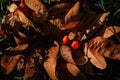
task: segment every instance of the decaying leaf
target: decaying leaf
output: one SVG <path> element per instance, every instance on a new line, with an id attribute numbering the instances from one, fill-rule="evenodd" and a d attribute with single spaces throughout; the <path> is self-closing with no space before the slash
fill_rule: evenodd
<path id="1" fill-rule="evenodd" d="M 19 45 L 15 47 L 10 49 L 12 51 L 17 51 L 24 50 L 28 48 L 29 44 L 22 44 L 20 45 Z"/>
<path id="2" fill-rule="evenodd" d="M 115 34 L 120 32 L 120 26 L 107 26 L 103 35 L 104 38 L 107 38 L 113 35 L 115 35 Z"/>
<path id="3" fill-rule="evenodd" d="M 88 46 L 89 50 L 93 53 L 94 52 L 100 54 L 98 55 L 103 55 L 105 57 L 113 59 L 120 60 L 120 45 L 115 44 L 114 42 L 110 40 L 99 36 L 100 37 L 97 37 L 93 39 L 90 41 Z"/>
<path id="4" fill-rule="evenodd" d="M 50 19 L 49 22 L 54 25 L 60 28 L 60 29 L 64 27 L 63 23 L 62 25 L 62 20 L 58 19 Z"/>
<path id="5" fill-rule="evenodd" d="M 60 49 L 61 55 L 63 59 L 72 64 L 79 65 L 80 66 L 86 64 L 88 60 L 89 59 L 85 56 L 83 54 L 80 50 L 73 50 L 75 51 L 71 50 L 72 49 L 68 46 L 64 45 L 62 45 Z"/>
<path id="6" fill-rule="evenodd" d="M 47 13 L 48 13 L 46 8 L 43 3 L 39 0 L 24 0 L 26 5 L 31 9 L 35 11 L 36 15 L 36 18 L 40 20 L 39 22 L 43 22 L 46 21 L 47 17 Z"/>
<path id="7" fill-rule="evenodd" d="M 57 73 L 60 79 L 63 80 L 87 80 L 84 74 L 85 73 L 82 73 L 76 65 L 69 63 L 64 62 L 60 62 L 59 64 L 58 62 L 57 69 Z"/>
<path id="8" fill-rule="evenodd" d="M 49 9 L 48 10 L 49 15 L 50 17 L 59 18 L 64 20 L 64 16 L 65 16 L 72 6 L 72 4 L 68 3 L 62 3 L 58 4 L 54 6 Z M 59 16 L 58 17 L 58 15 L 59 15 Z"/>
<path id="9" fill-rule="evenodd" d="M 92 48 L 87 47 L 89 46 L 86 42 L 84 51 L 88 58 L 90 58 L 90 62 L 95 66 L 98 68 L 103 69 L 105 69 L 107 65 L 105 60 L 103 56 L 96 51 L 91 49 Z"/>
<path id="10" fill-rule="evenodd" d="M 44 67 L 46 71 L 52 80 L 58 80 L 58 79 L 55 73 L 56 73 L 56 69 L 57 59 L 59 49 L 59 45 L 55 40 L 54 42 L 55 46 L 54 46 L 48 50 L 48 58 L 43 64 Z"/>
<path id="11" fill-rule="evenodd" d="M 36 75 L 38 71 L 37 68 L 36 70 L 35 62 L 33 58 L 30 58 L 30 61 L 27 62 L 26 65 L 24 77 L 24 80 L 36 80 L 35 74 Z"/>
<path id="12" fill-rule="evenodd" d="M 22 55 L 19 54 L 14 56 L 7 54 L 3 56 L 1 61 L 1 65 L 4 69 L 5 67 L 6 73 L 7 74 L 9 74 L 15 69 L 18 62 L 22 56 Z"/>
<path id="13" fill-rule="evenodd" d="M 17 9 L 17 5 L 14 3 L 11 4 L 6 8 L 10 11 L 8 12 L 13 12 Z"/>
<path id="14" fill-rule="evenodd" d="M 76 3 L 70 10 L 66 15 L 65 18 L 65 24 L 66 24 L 73 19 L 79 14 L 80 6 L 80 2 L 79 1 L 77 2 Z"/>
<path id="15" fill-rule="evenodd" d="M 63 45 L 62 45 L 60 49 L 61 55 L 63 59 L 70 63 L 75 64 L 76 64 L 74 60 L 73 60 L 71 48 L 69 46 Z"/>
<path id="16" fill-rule="evenodd" d="M 25 13 L 23 13 L 19 10 L 16 11 L 18 14 L 21 22 L 27 24 L 29 26 L 35 27 L 31 20 L 27 18 L 24 14 Z"/>

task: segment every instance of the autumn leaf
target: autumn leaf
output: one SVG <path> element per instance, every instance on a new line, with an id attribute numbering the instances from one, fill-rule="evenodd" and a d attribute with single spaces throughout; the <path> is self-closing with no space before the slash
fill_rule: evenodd
<path id="1" fill-rule="evenodd" d="M 72 52 L 70 47 L 65 45 L 62 45 L 60 49 L 60 52 L 63 59 L 70 63 L 75 64 L 76 64 L 72 56 Z"/>
<path id="2" fill-rule="evenodd" d="M 120 45 L 115 44 L 114 42 L 110 40 L 103 37 L 98 36 L 98 37 L 95 38 L 90 41 L 88 47 L 91 51 L 98 53 L 98 54 L 108 58 L 113 59 L 120 60 Z"/>
<path id="3" fill-rule="evenodd" d="M 29 44 L 22 44 L 20 45 L 19 45 L 15 47 L 10 49 L 10 51 L 17 51 L 24 50 L 28 48 Z"/>
<path id="4" fill-rule="evenodd" d="M 107 65 L 105 60 L 103 56 L 96 51 L 91 49 L 92 48 L 87 47 L 89 46 L 86 42 L 85 46 L 84 51 L 87 56 L 90 60 L 91 63 L 95 66 L 100 69 L 105 69 Z"/>
<path id="5" fill-rule="evenodd" d="M 84 73 L 75 65 L 70 63 L 62 62 L 61 62 L 57 64 L 57 73 L 60 78 L 60 79 L 65 80 L 87 80 Z"/>
<path id="6" fill-rule="evenodd" d="M 72 49 L 68 46 L 64 45 L 62 45 L 60 49 L 60 52 L 63 59 L 72 64 L 79 65 L 80 66 L 86 64 L 88 60 L 88 58 L 84 55 L 83 54 L 81 51 L 82 50 L 70 50 Z"/>
<path id="7" fill-rule="evenodd" d="M 18 14 L 21 22 L 33 27 L 35 27 L 31 20 L 27 18 L 24 14 L 25 13 L 23 13 L 19 10 L 16 11 Z"/>
<path id="8" fill-rule="evenodd" d="M 47 11 L 47 10 L 43 3 L 39 0 L 24 0 L 26 5 L 31 9 L 35 11 L 36 15 L 35 17 L 40 20 L 38 21 L 41 22 L 41 23 L 45 21 L 46 21 L 48 12 Z M 36 19 L 36 21 L 37 21 L 37 20 Z"/>
<path id="9" fill-rule="evenodd" d="M 6 54 L 6 55 L 3 56 L 1 60 L 1 65 L 4 69 L 5 67 L 6 73 L 6 74 L 10 74 L 16 67 L 17 63 L 20 59 L 22 56 L 21 54 L 16 55 L 14 56 Z"/>
<path id="10" fill-rule="evenodd" d="M 8 12 L 13 12 L 18 8 L 16 4 L 14 3 L 11 4 L 6 8 L 10 11 Z"/>
<path id="11" fill-rule="evenodd" d="M 65 16 L 65 24 L 66 24 L 73 19 L 79 14 L 80 6 L 80 2 L 79 1 L 75 3 L 75 4 L 69 11 Z"/>
<path id="12" fill-rule="evenodd" d="M 106 38 L 107 38 L 120 32 L 120 26 L 106 26 L 105 33 L 104 31 L 103 37 Z"/>
<path id="13" fill-rule="evenodd" d="M 55 46 L 52 46 L 48 51 L 48 58 L 43 64 L 44 67 L 46 71 L 52 80 L 58 80 L 57 76 L 56 75 L 56 70 L 57 58 L 59 49 L 59 45 L 55 40 L 54 42 Z"/>

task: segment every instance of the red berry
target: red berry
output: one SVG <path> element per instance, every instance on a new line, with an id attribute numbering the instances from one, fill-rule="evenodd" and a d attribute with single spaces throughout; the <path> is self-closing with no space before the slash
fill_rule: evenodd
<path id="1" fill-rule="evenodd" d="M 80 42 L 78 41 L 73 41 L 71 45 L 71 46 L 73 49 L 77 49 L 80 48 Z"/>
<path id="2" fill-rule="evenodd" d="M 16 12 L 14 12 L 14 15 L 18 17 L 18 13 Z"/>
<path id="3" fill-rule="evenodd" d="M 63 38 L 63 44 L 68 44 L 69 43 L 69 39 L 68 35 L 65 35 Z"/>

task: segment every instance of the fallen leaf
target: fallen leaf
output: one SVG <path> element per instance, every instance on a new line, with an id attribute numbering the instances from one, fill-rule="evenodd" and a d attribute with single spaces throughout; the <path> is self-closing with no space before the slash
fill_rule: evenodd
<path id="1" fill-rule="evenodd" d="M 76 65 L 69 63 L 63 62 L 61 62 L 57 64 L 57 70 L 58 78 L 59 76 L 61 80 L 87 80 L 84 73 L 81 71 L 80 70 Z"/>
<path id="2" fill-rule="evenodd" d="M 1 65 L 4 69 L 5 67 L 6 73 L 7 74 L 9 74 L 15 69 L 18 62 L 22 56 L 21 54 L 16 55 L 14 56 L 6 54 L 6 55 L 3 56 L 1 60 Z"/>
<path id="3" fill-rule="evenodd" d="M 69 11 L 65 16 L 65 24 L 66 24 L 73 19 L 79 14 L 80 6 L 80 2 L 79 1 L 75 3 L 75 4 Z"/>
<path id="4" fill-rule="evenodd" d="M 55 46 L 52 46 L 48 51 L 48 58 L 43 64 L 44 67 L 46 71 L 52 80 L 58 80 L 57 76 L 56 75 L 56 70 L 57 58 L 59 49 L 59 45 L 55 40 L 54 42 Z"/>
<path id="5" fill-rule="evenodd" d="M 97 37 L 93 39 L 89 42 L 88 48 L 93 52 L 99 53 L 98 54 L 108 58 L 113 59 L 120 60 L 120 45 L 115 44 L 114 42 L 110 40 L 100 36 L 98 37 Z"/>
<path id="6" fill-rule="evenodd" d="M 75 64 L 76 64 L 72 56 L 72 52 L 70 47 L 65 45 L 62 45 L 60 48 L 60 52 L 63 59 L 70 63 Z"/>
<path id="7" fill-rule="evenodd" d="M 89 59 L 85 56 L 83 54 L 80 50 L 71 50 L 71 48 L 69 46 L 63 45 L 60 47 L 60 52 L 63 59 L 72 64 L 79 65 L 80 66 L 86 64 L 88 60 Z"/>
<path id="8" fill-rule="evenodd" d="M 107 26 L 103 35 L 104 38 L 107 38 L 120 32 L 120 26 Z"/>
<path id="9" fill-rule="evenodd" d="M 10 4 L 8 7 L 7 5 L 7 9 L 10 10 L 8 11 L 12 13 L 13 12 L 18 8 L 16 4 L 14 3 Z"/>
<path id="10" fill-rule="evenodd" d="M 100 69 L 105 69 L 107 65 L 105 60 L 103 56 L 96 51 L 91 49 L 92 48 L 87 47 L 89 46 L 86 42 L 85 46 L 84 51 L 87 56 L 90 60 L 91 63 L 95 66 Z"/>
<path id="11" fill-rule="evenodd" d="M 26 25 L 31 26 L 35 28 L 35 27 L 31 20 L 27 18 L 24 14 L 25 13 L 23 13 L 19 10 L 15 11 L 18 13 L 20 21 L 23 23 L 28 24 Z"/>
<path id="12" fill-rule="evenodd" d="M 19 45 L 15 47 L 10 49 L 10 51 L 17 51 L 24 50 L 28 48 L 29 44 L 22 44 L 20 45 Z"/>
<path id="13" fill-rule="evenodd" d="M 46 21 L 48 12 L 47 11 L 47 10 L 43 3 L 39 0 L 24 0 L 26 5 L 31 9 L 35 11 L 36 15 L 35 18 L 40 20 L 39 21 L 39 22 L 43 22 Z M 36 21 L 38 22 L 37 19 Z"/>
<path id="14" fill-rule="evenodd" d="M 59 4 L 58 4 L 49 8 L 48 11 L 50 17 L 53 18 L 59 18 L 63 20 L 65 19 L 63 17 L 65 16 L 72 6 L 72 4 L 70 3 L 61 3 Z M 58 15 L 59 15 L 59 16 L 58 17 Z"/>

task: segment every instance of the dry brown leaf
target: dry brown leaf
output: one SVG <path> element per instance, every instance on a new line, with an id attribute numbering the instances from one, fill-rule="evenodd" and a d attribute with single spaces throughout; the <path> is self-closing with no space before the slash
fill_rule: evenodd
<path id="1" fill-rule="evenodd" d="M 64 19 L 64 17 L 68 11 L 69 11 L 72 6 L 72 4 L 70 3 L 61 3 L 59 4 L 58 4 L 48 9 L 49 16 L 52 17 L 57 18 Z"/>
<path id="2" fill-rule="evenodd" d="M 11 12 L 13 12 L 18 8 L 16 4 L 15 3 L 13 3 L 11 4 L 6 8 L 10 11 L 9 12 L 13 13 Z"/>
<path id="3" fill-rule="evenodd" d="M 7 54 L 3 56 L 1 60 L 1 65 L 4 69 L 5 67 L 6 73 L 6 74 L 10 74 L 15 68 L 17 64 L 17 63 L 20 59 L 20 58 L 23 56 L 19 54 L 14 56 L 12 56 Z"/>
<path id="4" fill-rule="evenodd" d="M 120 60 L 120 45 L 115 44 L 114 42 L 110 40 L 103 37 L 99 37 L 101 36 L 97 37 L 93 39 L 90 41 L 88 46 L 91 51 L 98 53 L 104 56 L 105 57 L 113 59 Z"/>
<path id="5" fill-rule="evenodd" d="M 31 20 L 27 18 L 24 14 L 25 13 L 23 13 L 19 10 L 15 11 L 18 13 L 20 21 L 23 23 L 27 24 L 29 26 L 35 27 Z"/>
<path id="6" fill-rule="evenodd" d="M 79 14 L 80 6 L 80 2 L 79 1 L 77 2 L 76 3 L 69 11 L 66 15 L 65 18 L 65 24 L 66 24 L 73 19 Z"/>
<path id="7" fill-rule="evenodd" d="M 46 21 L 47 17 L 47 13 L 48 13 L 46 8 L 43 3 L 39 0 L 24 0 L 26 5 L 30 8 L 35 11 L 36 15 L 36 18 L 40 20 L 39 22 L 43 22 Z"/>
<path id="8" fill-rule="evenodd" d="M 62 20 L 58 19 L 50 19 L 49 22 L 54 25 L 60 28 L 60 29 L 64 27 L 63 23 L 62 25 Z"/>
<path id="9" fill-rule="evenodd" d="M 115 35 L 115 34 L 120 32 L 120 26 L 107 26 L 107 28 L 106 28 L 104 33 L 103 36 L 105 38 L 107 38 L 113 35 Z"/>
<path id="10" fill-rule="evenodd" d="M 72 52 L 70 47 L 65 45 L 62 45 L 60 49 L 60 52 L 63 59 L 70 63 L 75 64 L 76 64 L 72 56 Z"/>
<path id="11" fill-rule="evenodd" d="M 90 62 L 95 66 L 100 69 L 105 69 L 107 65 L 105 60 L 103 56 L 96 51 L 93 50 L 88 47 L 89 46 L 86 42 L 85 46 L 84 51 L 88 58 L 90 58 Z"/>
<path id="12" fill-rule="evenodd" d="M 85 76 L 79 69 L 76 65 L 70 63 L 60 62 L 59 64 L 58 62 L 57 69 L 57 73 L 59 76 L 61 80 L 87 80 Z"/>
<path id="13" fill-rule="evenodd" d="M 22 44 L 20 45 L 19 45 L 15 47 L 10 49 L 10 51 L 17 51 L 24 50 L 28 48 L 29 44 Z"/>
<path id="14" fill-rule="evenodd" d="M 88 60 L 89 59 L 85 56 L 83 54 L 81 51 L 82 50 L 71 50 L 71 48 L 65 45 L 62 45 L 60 49 L 61 55 L 63 59 L 72 64 L 79 65 L 80 66 L 86 64 Z"/>
<path id="15" fill-rule="evenodd" d="M 43 64 L 44 67 L 46 71 L 52 80 L 58 80 L 58 79 L 56 75 L 56 70 L 57 58 L 59 49 L 59 45 L 55 40 L 54 42 L 55 46 L 54 46 L 48 50 L 48 58 Z"/>

